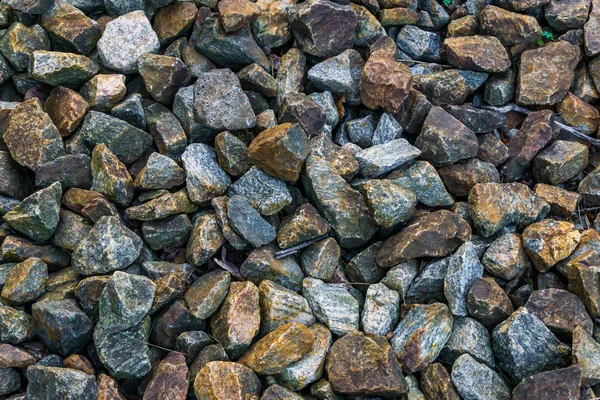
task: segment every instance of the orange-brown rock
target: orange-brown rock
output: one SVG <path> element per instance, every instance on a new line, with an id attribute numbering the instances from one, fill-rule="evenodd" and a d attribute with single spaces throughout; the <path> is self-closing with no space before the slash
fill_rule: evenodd
<path id="1" fill-rule="evenodd" d="M 257 342 L 239 359 L 239 363 L 249 368 L 259 375 L 268 375 L 280 373 L 288 366 L 292 363 L 299 360 L 302 356 L 310 350 L 314 341 L 314 337 L 312 333 L 306 326 L 296 322 L 292 322 L 281 326 L 265 336 Z"/>
<path id="2" fill-rule="evenodd" d="M 448 38 L 444 41 L 448 62 L 457 68 L 485 72 L 496 73 L 506 71 L 511 65 L 510 59 L 506 50 L 498 39 L 492 36 L 485 36 L 475 35 L 452 38 Z"/>
<path id="3" fill-rule="evenodd" d="M 276 177 L 289 181 L 294 181 L 298 180 L 300 172 L 308 155 L 309 149 L 307 136 L 299 124 L 284 123 L 265 130 L 262 132 L 253 140 L 248 149 L 249 160 L 254 164 L 266 172 Z"/>
<path id="4" fill-rule="evenodd" d="M 226 32 L 232 32 L 240 29 L 257 18 L 260 13 L 259 7 L 254 3 L 247 0 L 221 0 L 218 4 L 219 15 L 223 26 Z"/>
<path id="5" fill-rule="evenodd" d="M 422 371 L 420 385 L 422 391 L 427 399 L 446 400 L 460 400 L 461 398 L 457 391 L 455 386 L 451 379 L 450 375 L 444 366 L 440 363 L 432 363 Z"/>
<path id="6" fill-rule="evenodd" d="M 373 397 L 380 396 L 387 397 L 400 396 L 408 391 L 408 386 L 402 374 L 402 369 L 391 346 L 385 338 L 380 336 L 369 337 L 360 332 L 347 334 L 332 345 L 327 357 L 326 366 L 329 382 L 335 392 L 351 396 L 362 396 Z"/>
<path id="7" fill-rule="evenodd" d="M 397 234 L 387 239 L 382 247 L 378 252 L 376 258 L 377 263 L 380 267 L 389 268 L 412 259 L 423 257 L 442 257 L 448 255 L 463 243 L 471 239 L 471 230 L 467 222 L 457 214 L 444 210 L 440 210 L 432 213 L 424 213 L 418 216 Z"/>
<path id="8" fill-rule="evenodd" d="M 119 392 L 117 383 L 115 379 L 105 374 L 100 374 L 97 379 L 98 385 L 98 395 L 97 400 L 126 400 L 126 398 Z"/>
<path id="9" fill-rule="evenodd" d="M 257 287 L 252 282 L 233 282 L 230 287 L 228 295 L 217 312 L 212 315 L 210 323 L 212 334 L 223 346 L 230 357 L 234 359 L 242 355 L 250 345 L 253 339 L 259 331 L 260 324 L 259 292 Z"/>
<path id="10" fill-rule="evenodd" d="M 248 368 L 240 364 L 232 362 L 216 361 L 206 363 L 206 366 L 200 370 L 194 382 L 194 390 L 198 400 L 253 400 L 257 399 L 261 392 L 261 386 L 259 378 Z"/>
<path id="11" fill-rule="evenodd" d="M 86 373 L 90 375 L 95 375 L 95 371 L 90 361 L 85 357 L 81 355 L 77 354 L 72 354 L 63 360 L 63 367 L 68 368 L 79 370 Z"/>
<path id="12" fill-rule="evenodd" d="M 0 344 L 0 369 L 9 368 L 25 368 L 36 363 L 36 359 L 26 351 L 18 347 L 7 344 Z"/>
<path id="13" fill-rule="evenodd" d="M 395 114 L 401 110 L 403 102 L 408 96 L 412 82 L 412 74 L 409 68 L 405 65 L 396 61 L 395 56 L 390 56 L 390 54 L 384 50 L 380 50 L 372 53 L 365 65 L 360 78 L 360 93 L 363 104 L 371 109 L 377 109 L 382 108 L 387 112 Z"/>
<path id="14" fill-rule="evenodd" d="M 594 107 L 573 94 L 569 92 L 557 106 L 557 109 L 560 115 L 568 125 L 579 128 L 583 132 L 589 135 L 593 135 L 597 131 L 600 124 L 600 112 Z"/>
<path id="15" fill-rule="evenodd" d="M 78 93 L 74 90 L 59 86 L 54 88 L 50 94 L 44 105 L 45 110 L 48 115 L 58 130 L 61 136 L 68 136 L 74 131 L 83 119 L 89 107 L 87 101 Z"/>
<path id="16" fill-rule="evenodd" d="M 557 263 L 568 257 L 575 249 L 579 243 L 581 236 L 579 232 L 571 222 L 565 221 L 558 221 L 550 219 L 545 219 L 543 221 L 529 225 L 523 232 L 522 238 L 524 247 L 527 254 L 537 269 L 542 272 L 546 272 Z"/>

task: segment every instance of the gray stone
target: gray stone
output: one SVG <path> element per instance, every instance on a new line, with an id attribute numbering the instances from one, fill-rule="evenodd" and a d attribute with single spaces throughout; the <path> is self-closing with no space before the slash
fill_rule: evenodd
<path id="1" fill-rule="evenodd" d="M 73 266 L 77 272 L 83 275 L 91 275 L 102 274 L 126 268 L 134 262 L 139 256 L 142 249 L 142 240 L 133 232 L 127 228 L 115 217 L 107 216 L 103 216 L 96 223 L 86 239 L 82 240 L 74 251 L 72 258 Z"/>
<path id="2" fill-rule="evenodd" d="M 50 400 L 54 399 L 75 400 L 95 400 L 98 395 L 98 386 L 94 376 L 86 373 L 82 371 L 68 368 L 62 368 L 34 365 L 27 369 L 27 377 L 28 381 L 27 394 L 27 399 L 36 400 Z"/>
<path id="3" fill-rule="evenodd" d="M 145 115 L 149 132 L 153 139 L 156 146 L 161 154 L 171 158 L 179 162 L 181 155 L 185 150 L 188 143 L 188 139 L 183 128 L 175 115 L 170 112 L 168 108 L 159 103 L 154 103 L 144 102 L 144 106 Z"/>
<path id="4" fill-rule="evenodd" d="M 110 201 L 121 207 L 127 207 L 133 199 L 134 191 L 133 182 L 125 165 L 103 144 L 99 144 L 94 149 L 92 153 L 91 169 L 92 175 L 92 181 L 91 190 L 99 193 L 103 195 Z"/>
<path id="5" fill-rule="evenodd" d="M 30 315 L 24 312 L 8 306 L 0 306 L 0 343 L 18 344 L 24 341 L 30 337 L 32 333 L 32 319 Z"/>
<path id="6" fill-rule="evenodd" d="M 483 363 L 491 368 L 495 368 L 494 355 L 491 346 L 490 335 L 486 328 L 479 322 L 472 318 L 466 317 L 456 317 L 454 320 L 452 334 L 446 345 L 440 354 L 439 360 L 452 365 L 462 354 L 469 354 L 479 362 Z"/>
<path id="7" fill-rule="evenodd" d="M 169 189 L 185 184 L 185 171 L 174 161 L 170 158 L 157 153 L 152 153 L 143 169 L 136 177 L 133 185 L 137 188 L 146 190 Z"/>
<path id="8" fill-rule="evenodd" d="M 364 307 L 362 313 L 361 319 L 362 331 L 368 334 L 379 336 L 384 336 L 391 332 L 397 324 L 399 318 L 400 296 L 396 291 L 389 289 L 383 283 L 377 283 L 369 286 L 366 294 Z"/>
<path id="9" fill-rule="evenodd" d="M 345 128 L 350 142 L 363 148 L 371 147 L 372 143 L 372 137 L 376 126 L 375 117 L 371 114 L 364 117 L 348 120 L 345 124 Z"/>
<path id="10" fill-rule="evenodd" d="M 25 199 L 11 211 L 5 214 L 3 219 L 12 228 L 22 234 L 36 241 L 43 241 L 47 240 L 53 235 L 59 221 L 60 203 L 62 195 L 62 190 L 59 181 L 46 188 L 40 190 Z"/>
<path id="11" fill-rule="evenodd" d="M 30 57 L 30 61 L 28 69 L 28 74 L 37 81 L 54 86 L 63 86 L 73 88 L 77 88 L 90 79 L 99 72 L 99 67 L 94 61 L 87 57 L 71 53 L 41 50 L 36 50 Z"/>
<path id="12" fill-rule="evenodd" d="M 408 143 L 405 139 L 395 139 L 384 144 L 376 145 L 358 152 L 355 156 L 359 163 L 360 167 L 360 172 L 367 177 L 377 177 L 389 172 L 398 167 L 418 157 L 421 153 L 421 151 Z"/>
<path id="13" fill-rule="evenodd" d="M 8 274 L 0 295 L 3 300 L 7 300 L 10 304 L 19 305 L 31 302 L 37 299 L 45 292 L 46 284 L 48 277 L 48 271 L 47 266 L 44 262 L 37 258 L 28 258 L 28 259 L 14 266 Z"/>
<path id="14" fill-rule="evenodd" d="M 572 360 L 573 364 L 577 364 L 581 369 L 582 386 L 588 386 L 596 385 L 600 380 L 600 345 L 589 333 L 579 326 L 574 329 L 573 334 Z"/>
<path id="15" fill-rule="evenodd" d="M 186 172 L 186 184 L 190 199 L 197 204 L 204 204 L 221 195 L 225 192 L 231 183 L 231 181 L 229 177 L 218 164 L 215 152 L 211 147 L 203 144 L 191 144 L 186 149 L 182 156 L 183 165 Z"/>
<path id="16" fill-rule="evenodd" d="M 442 39 L 438 34 L 423 30 L 413 25 L 405 25 L 400 31 L 396 39 L 396 43 L 399 49 L 415 60 L 432 62 L 436 62 L 440 60 L 440 54 L 442 47 Z"/>
<path id="17" fill-rule="evenodd" d="M 194 86 L 194 109 L 196 117 L 201 123 L 212 129 L 221 131 L 226 130 L 237 130 L 246 129 L 254 127 L 256 123 L 256 119 L 248 98 L 242 90 L 238 77 L 230 69 L 221 69 L 206 72 L 200 75 Z"/>
<path id="18" fill-rule="evenodd" d="M 57 158 L 51 161 L 39 164 L 35 171 L 35 183 L 36 187 L 48 187 L 57 181 L 61 184 L 63 189 L 67 189 L 71 187 L 77 187 L 88 190 L 91 186 L 92 180 L 91 167 L 90 169 L 91 158 L 84 154 L 69 154 Z"/>
<path id="19" fill-rule="evenodd" d="M 261 313 L 261 334 L 265 335 L 288 323 L 297 322 L 309 327 L 315 323 L 316 319 L 306 299 L 293 291 L 285 287 L 270 280 L 263 280 L 259 286 L 259 301 Z"/>
<path id="20" fill-rule="evenodd" d="M 393 181 L 381 179 L 379 180 L 374 179 L 366 182 L 361 186 L 361 191 L 370 210 L 377 224 L 388 228 L 400 223 L 408 221 L 412 218 L 417 202 L 415 194 L 399 185 Z"/>
<path id="21" fill-rule="evenodd" d="M 121 102 L 111 109 L 110 114 L 111 115 L 128 123 L 133 126 L 142 130 L 146 130 L 146 120 L 142 103 L 142 96 L 138 93 L 134 93 L 124 98 Z"/>
<path id="22" fill-rule="evenodd" d="M 517 381 L 535 374 L 567 366 L 570 361 L 570 348 L 558 340 L 542 322 L 525 308 L 520 308 L 510 317 L 495 328 L 493 332 L 493 348 L 497 364 L 508 376 Z"/>
<path id="23" fill-rule="evenodd" d="M 89 342 L 92 338 L 93 326 L 92 322 L 88 317 L 80 308 L 75 300 L 69 299 L 62 300 L 51 300 L 39 301 L 32 306 L 32 312 L 34 332 L 44 343 L 50 351 L 55 352 L 63 356 L 67 356 L 81 351 Z"/>
<path id="24" fill-rule="evenodd" d="M 326 239 L 313 244 L 302 251 L 300 256 L 303 270 L 306 276 L 327 281 L 327 280 L 331 279 L 338 265 L 341 253 L 341 249 L 334 238 L 330 237 Z"/>
<path id="25" fill-rule="evenodd" d="M 185 294 L 184 298 L 189 309 L 191 315 L 199 319 L 206 319 L 214 313 L 226 297 L 231 283 L 231 276 L 228 272 L 219 270 L 211 272 L 202 276 L 193 283 Z"/>
<path id="26" fill-rule="evenodd" d="M 98 52 L 100 58 L 106 67 L 122 73 L 130 73 L 137 72 L 138 64 L 138 60 L 142 55 L 150 53 L 157 53 L 160 48 L 159 40 L 144 12 L 140 11 L 135 11 L 122 15 L 106 24 L 102 36 L 97 44 Z"/>
<path id="27" fill-rule="evenodd" d="M 395 353 L 403 367 L 404 372 L 411 373 L 421 371 L 436 359 L 450 337 L 452 330 L 452 314 L 446 305 L 441 303 L 434 303 L 427 305 L 418 305 L 411 309 L 397 326 L 390 343 L 394 349 Z"/>
<path id="28" fill-rule="evenodd" d="M 405 166 L 402 166 L 390 174 L 388 178 L 406 189 L 412 191 L 420 202 L 431 207 L 448 206 L 454 204 L 454 199 L 447 191 L 437 171 L 429 162 L 419 160 Z"/>
<path id="29" fill-rule="evenodd" d="M 383 113 L 380 118 L 377 125 L 372 137 L 372 145 L 375 146 L 387 143 L 396 139 L 400 139 L 403 129 L 400 124 L 392 114 L 388 113 Z"/>
<path id="30" fill-rule="evenodd" d="M 247 198 L 250 205 L 259 211 L 262 215 L 272 215 L 278 212 L 291 203 L 292 199 L 291 195 L 283 180 L 273 177 L 255 166 L 248 171 L 242 177 L 232 184 L 228 192 L 229 196 L 239 195 Z"/>
<path id="31" fill-rule="evenodd" d="M 233 195 L 230 199 L 227 210 L 229 222 L 234 230 L 255 247 L 259 247 L 272 241 L 276 238 L 276 231 L 274 227 L 261 217 L 257 210 L 251 207 L 246 198 L 238 195 Z"/>
<path id="32" fill-rule="evenodd" d="M 365 243 L 373 236 L 377 229 L 374 221 L 370 215 L 364 200 L 360 194 L 349 186 L 333 169 L 326 161 L 319 157 L 309 156 L 306 162 L 305 169 L 302 175 L 302 182 L 307 193 L 319 210 L 321 214 L 332 226 L 339 244 L 344 247 L 356 247 Z"/>
<path id="33" fill-rule="evenodd" d="M 150 317 L 146 317 L 140 324 L 124 331 L 111 333 L 104 331 L 100 325 L 96 327 L 93 337 L 94 343 L 99 359 L 112 376 L 116 378 L 140 378 L 146 375 L 151 370 L 149 346 L 147 344 L 151 327 Z"/>
<path id="34" fill-rule="evenodd" d="M 410 260 L 408 262 L 396 265 L 389 270 L 386 275 L 380 282 L 389 288 L 396 291 L 400 295 L 402 300 L 406 302 L 407 293 L 418 273 L 418 260 Z"/>
<path id="35" fill-rule="evenodd" d="M 50 40 L 42 27 L 36 24 L 29 27 L 15 20 L 0 38 L 0 50 L 5 58 L 8 60 L 17 71 L 23 71 L 27 69 L 31 55 L 37 50 L 50 50 L 51 46 Z"/>
<path id="36" fill-rule="evenodd" d="M 99 300 L 99 323 L 103 331 L 107 333 L 112 333 L 127 330 L 139 324 L 149 311 L 153 303 L 156 290 L 156 284 L 146 277 L 131 274 L 119 271 L 116 271 L 106 285 L 103 290 Z"/>
<path id="37" fill-rule="evenodd" d="M 280 249 L 274 244 L 272 244 L 253 250 L 241 266 L 240 271 L 241 275 L 258 286 L 263 280 L 270 280 L 285 287 L 290 290 L 298 292 L 301 288 L 304 276 L 300 267 L 293 256 L 279 258 L 275 258 L 275 253 Z"/>
<path id="38" fill-rule="evenodd" d="M 509 233 L 499 237 L 488 247 L 481 260 L 486 271 L 493 275 L 509 281 L 516 278 L 527 268 L 532 265 L 523 248 L 521 235 L 514 233 Z"/>
<path id="39" fill-rule="evenodd" d="M 514 96 L 516 77 L 514 70 L 509 70 L 502 73 L 494 74 L 486 81 L 484 95 L 484 100 L 489 104 L 493 106 L 502 106 L 509 102 Z"/>
<path id="40" fill-rule="evenodd" d="M 143 237 L 147 245 L 154 251 L 165 250 L 170 250 L 179 248 L 186 244 L 192 230 L 192 225 L 188 216 L 184 214 L 172 216 L 160 220 L 148 221 L 143 222 L 141 227 Z"/>
<path id="41" fill-rule="evenodd" d="M 307 300 L 317 319 L 324 324 L 335 334 L 341 336 L 349 332 L 358 331 L 359 327 L 360 310 L 358 301 L 345 289 L 341 286 L 327 284 L 318 279 L 310 278 L 305 278 L 302 285 L 302 294 Z"/>
<path id="42" fill-rule="evenodd" d="M 152 144 L 152 137 L 147 133 L 120 119 L 100 112 L 90 111 L 86 116 L 78 133 L 85 142 L 94 147 L 99 144 L 105 144 L 124 164 L 129 164 L 137 160 Z"/>
<path id="43" fill-rule="evenodd" d="M 0 368 L 0 395 L 8 395 L 13 393 L 21 389 L 21 385 L 20 376 L 16 369 L 12 368 Z"/>
<path id="44" fill-rule="evenodd" d="M 475 281 L 483 275 L 484 268 L 479 260 L 476 249 L 472 242 L 466 242 L 456 250 L 450 259 L 444 281 L 444 293 L 450 309 L 454 315 L 461 316 L 465 316 L 469 315 L 467 307 L 467 294 Z"/>
<path id="45" fill-rule="evenodd" d="M 502 376 L 484 364 L 478 362 L 468 354 L 464 354 L 457 359 L 452 368 L 452 380 L 457 390 L 464 399 L 481 400 L 511 400 L 511 391 L 508 385 L 504 380 Z"/>
<path id="46" fill-rule="evenodd" d="M 307 77 L 319 90 L 328 91 L 334 93 L 353 93 L 358 91 L 360 76 L 365 63 L 359 53 L 356 50 L 350 49 L 313 66 L 308 72 Z"/>

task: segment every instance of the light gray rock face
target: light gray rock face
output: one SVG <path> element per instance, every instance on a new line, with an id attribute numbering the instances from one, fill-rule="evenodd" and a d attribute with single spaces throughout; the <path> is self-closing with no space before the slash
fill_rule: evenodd
<path id="1" fill-rule="evenodd" d="M 389 142 L 395 139 L 400 139 L 403 129 L 399 122 L 395 118 L 392 114 L 388 113 L 383 113 L 380 118 L 377 125 L 372 137 L 372 145 L 375 146 Z"/>
<path id="2" fill-rule="evenodd" d="M 409 261 L 395 266 L 391 268 L 380 282 L 389 288 L 395 290 L 401 297 L 401 299 L 406 299 L 410 287 L 417 275 L 419 262 L 416 260 L 411 260 Z"/>
<path id="3" fill-rule="evenodd" d="M 322 375 L 327 353 L 332 343 L 332 336 L 330 331 L 324 325 L 316 323 L 309 328 L 314 337 L 314 341 L 310 350 L 299 360 L 291 364 L 280 373 L 275 376 L 276 380 L 281 384 L 294 391 L 298 391 L 321 378 Z"/>
<path id="4" fill-rule="evenodd" d="M 149 279 L 143 276 L 130 274 L 120 271 L 116 271 L 104 288 L 99 300 L 99 323 L 105 331 L 109 333 L 121 331 L 131 328 L 139 324 L 150 310 L 152 306 L 156 290 L 156 285 Z"/>
<path id="5" fill-rule="evenodd" d="M 395 291 L 388 288 L 382 283 L 370 285 L 366 294 L 361 323 L 363 332 L 379 336 L 384 336 L 395 328 L 399 317 L 400 295 Z"/>
<path id="6" fill-rule="evenodd" d="M 465 317 L 456 317 L 454 321 L 452 334 L 446 345 L 440 354 L 439 360 L 453 365 L 457 358 L 464 354 L 469 354 L 479 362 L 486 364 L 489 368 L 495 368 L 494 355 L 492 351 L 489 332 L 484 326 L 473 318 Z"/>
<path id="7" fill-rule="evenodd" d="M 159 40 L 144 12 L 139 10 L 121 16 L 107 23 L 101 38 L 97 43 L 98 53 L 102 62 L 107 68 L 123 73 L 132 73 L 137 72 L 138 59 L 144 54 L 153 53 L 158 53 L 160 46 Z"/>
<path id="8" fill-rule="evenodd" d="M 359 85 L 360 75 L 364 66 L 364 62 L 357 50 L 349 49 L 336 56 L 327 59 L 322 62 L 315 65 L 308 72 L 308 78 L 318 89 L 335 93 L 352 93 L 357 91 Z"/>
<path id="9" fill-rule="evenodd" d="M 451 311 L 454 315 L 461 316 L 465 316 L 469 315 L 467 307 L 467 293 L 476 280 L 483 275 L 484 268 L 479 260 L 476 248 L 472 242 L 466 242 L 457 249 L 450 259 L 444 282 L 444 293 Z"/>
<path id="10" fill-rule="evenodd" d="M 283 180 L 274 177 L 256 167 L 253 167 L 230 186 L 228 196 L 239 195 L 247 198 L 250 205 L 256 209 L 262 214 L 267 216 L 275 214 L 292 202 L 292 197 Z"/>
<path id="11" fill-rule="evenodd" d="M 347 333 L 359 330 L 360 307 L 358 301 L 352 296 L 348 290 L 341 286 L 327 284 L 318 279 L 312 278 L 305 278 L 302 285 L 302 294 L 307 300 L 317 319 L 328 327 L 332 333 L 341 336 Z"/>
<path id="12" fill-rule="evenodd" d="M 215 151 L 209 146 L 202 144 L 191 144 L 186 149 L 182 156 L 183 165 L 186 172 L 186 183 L 189 196 L 194 203 L 201 204 L 209 202 L 214 198 L 223 195 L 231 183 L 230 178 L 219 165 Z"/>
<path id="13" fill-rule="evenodd" d="M 242 89 L 238 77 L 229 69 L 220 69 L 209 71 L 201 74 L 195 84 L 194 89 L 194 108 L 196 119 L 210 128 L 221 131 L 226 130 L 237 130 L 248 129 L 254 127 L 256 123 L 256 119 L 248 98 Z"/>
<path id="14" fill-rule="evenodd" d="M 435 303 L 427 305 L 419 305 L 409 311 L 396 328 L 390 342 L 403 368 L 406 373 L 414 373 L 422 370 L 435 360 L 450 337 L 452 330 L 453 319 L 450 311 L 446 305 L 441 303 Z"/>
<path id="15" fill-rule="evenodd" d="M 451 375 L 453 383 L 460 394 L 464 399 L 471 400 L 511 400 L 511 392 L 509 387 L 500 374 L 483 364 L 478 362 L 468 354 L 464 354 L 457 359 L 453 366 Z"/>
<path id="16" fill-rule="evenodd" d="M 421 151 L 408 143 L 405 139 L 396 139 L 385 143 L 370 147 L 356 153 L 355 156 L 359 163 L 361 173 L 367 177 L 377 177 L 389 172 L 398 167 L 418 157 L 421 153 Z"/>
<path id="17" fill-rule="evenodd" d="M 514 380 L 519 381 L 526 377 L 542 372 L 559 368 L 569 365 L 571 358 L 569 346 L 560 342 L 543 323 L 543 322 L 523 307 L 516 311 L 506 320 L 498 325 L 492 333 L 493 341 L 493 349 L 498 366 Z"/>
<path id="18" fill-rule="evenodd" d="M 73 266 L 78 273 L 84 275 L 92 275 L 103 274 L 114 271 L 124 269 L 133 263 L 140 255 L 142 248 L 142 240 L 133 232 L 127 228 L 120 222 L 118 218 L 110 216 L 103 216 L 96 223 L 90 232 L 87 238 L 81 241 L 73 253 L 72 258 L 72 262 Z"/>
<path id="19" fill-rule="evenodd" d="M 426 265 L 415 278 L 409 288 L 406 297 L 406 301 L 410 304 L 426 304 L 433 300 L 441 302 L 445 300 L 444 289 L 444 282 L 447 270 L 452 256 L 448 256 L 439 260 L 435 260 Z"/>

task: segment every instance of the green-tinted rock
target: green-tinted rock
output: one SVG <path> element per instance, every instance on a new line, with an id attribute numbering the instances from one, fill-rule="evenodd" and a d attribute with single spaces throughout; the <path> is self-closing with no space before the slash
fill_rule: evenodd
<path id="1" fill-rule="evenodd" d="M 308 302 L 318 321 L 324 324 L 335 334 L 341 336 L 359 329 L 360 307 L 358 302 L 343 285 L 327 284 L 318 279 L 310 278 L 305 278 L 302 285 L 302 295 Z"/>
<path id="2" fill-rule="evenodd" d="M 142 240 L 133 232 L 124 226 L 117 218 L 104 216 L 97 221 L 87 238 L 81 241 L 73 253 L 73 266 L 81 275 L 95 275 L 123 269 L 130 265 L 139 257 L 142 247 Z"/>
<path id="3" fill-rule="evenodd" d="M 129 207 L 126 211 L 127 216 L 132 219 L 144 221 L 149 221 L 164 218 L 173 215 L 184 213 L 192 213 L 198 210 L 198 206 L 190 200 L 186 188 L 173 193 L 166 193 L 157 198 L 148 201 L 138 206 Z"/>
<path id="4" fill-rule="evenodd" d="M 455 201 L 447 191 L 437 171 L 429 162 L 419 160 L 406 166 L 403 166 L 391 173 L 388 177 L 389 180 L 414 193 L 419 201 L 424 204 L 431 207 L 446 206 L 452 205 Z"/>
<path id="5" fill-rule="evenodd" d="M 0 306 L 0 342 L 14 344 L 18 344 L 30 338 L 33 333 L 32 319 L 30 315 L 24 312 L 8 306 Z"/>
<path id="6" fill-rule="evenodd" d="M 221 247 L 225 242 L 225 238 L 219 224 L 217 216 L 212 213 L 206 213 L 198 218 L 192 230 L 190 239 L 187 245 L 186 254 L 186 260 L 191 264 L 195 266 L 200 266 L 209 260 Z"/>
<path id="7" fill-rule="evenodd" d="M 283 180 L 274 177 L 256 167 L 253 167 L 240 178 L 232 184 L 228 192 L 228 196 L 239 195 L 247 198 L 250 205 L 262 214 L 267 216 L 275 214 L 292 202 L 292 197 Z"/>
<path id="8" fill-rule="evenodd" d="M 12 228 L 36 241 L 43 241 L 47 240 L 53 235 L 59 221 L 60 204 L 62 195 L 62 190 L 59 182 L 56 182 L 48 187 L 40 190 L 25 199 L 16 207 L 11 211 L 5 214 L 3 218 Z"/>
<path id="9" fill-rule="evenodd" d="M 417 203 L 417 198 L 414 193 L 391 180 L 384 179 L 378 180 L 373 179 L 366 182 L 362 185 L 361 190 L 368 206 L 374 219 L 379 226 L 387 227 L 391 227 L 399 223 L 407 221 L 411 219 Z"/>
<path id="10" fill-rule="evenodd" d="M 341 253 L 341 249 L 334 238 L 329 237 L 310 246 L 301 252 L 301 261 L 303 270 L 306 276 L 327 281 L 327 280 L 331 279 L 338 265 Z"/>
<path id="11" fill-rule="evenodd" d="M 39 301 L 32 306 L 32 313 L 34 328 L 34 333 L 42 340 L 49 350 L 65 356 L 79 352 L 87 345 L 92 338 L 93 324 L 85 313 L 80 309 L 75 300 L 66 299 L 64 300 L 51 300 Z"/>
<path id="12" fill-rule="evenodd" d="M 118 206 L 125 207 L 129 205 L 133 198 L 133 182 L 125 165 L 110 151 L 108 147 L 101 143 L 96 146 L 92 153 L 91 169 L 92 173 L 92 182 L 91 189 L 100 193 Z"/>
<path id="13" fill-rule="evenodd" d="M 237 137 L 227 131 L 219 133 L 215 139 L 215 146 L 217 153 L 218 162 L 226 172 L 233 176 L 241 176 L 250 169 L 252 165 L 248 159 L 248 150 L 245 144 Z"/>
<path id="14" fill-rule="evenodd" d="M 285 324 L 296 322 L 309 326 L 313 325 L 316 320 L 306 300 L 296 293 L 280 285 L 269 280 L 263 280 L 259 286 L 259 301 L 261 313 L 261 334 L 266 334 Z"/>
<path id="15" fill-rule="evenodd" d="M 307 203 L 300 206 L 291 214 L 282 221 L 277 232 L 277 242 L 280 248 L 285 249 L 317 237 L 327 233 L 329 226 L 327 222 L 320 216 L 318 212 L 311 204 Z"/>
<path id="16" fill-rule="evenodd" d="M 86 373 L 82 371 L 69 368 L 62 368 L 47 366 L 41 366 L 35 365 L 27 369 L 28 386 L 27 389 L 27 398 L 33 400 L 48 400 L 60 398 L 67 400 L 93 400 L 97 399 L 98 391 L 98 386 L 94 376 Z"/>
<path id="17" fill-rule="evenodd" d="M 91 52 L 95 47 L 101 35 L 101 30 L 98 23 L 85 15 L 84 13 L 74 6 L 68 3 L 57 3 L 41 16 L 41 26 L 47 31 L 56 51 L 74 52 L 85 55 Z"/>
<path id="18" fill-rule="evenodd" d="M 152 54 L 144 54 L 138 60 L 138 70 L 144 82 L 146 89 L 153 98 L 163 104 L 170 104 L 173 102 L 176 92 L 182 87 L 187 85 L 191 77 L 185 64 L 178 58 Z"/>
<path id="19" fill-rule="evenodd" d="M 71 53 L 66 53 L 42 50 L 35 50 L 31 56 L 28 71 L 30 76 L 40 82 L 53 86 L 63 86 L 76 89 L 99 72 L 99 66 L 92 60 L 84 56 Z"/>
<path id="20" fill-rule="evenodd" d="M 148 221 L 142 223 L 142 234 L 145 241 L 151 249 L 156 251 L 176 249 L 181 247 L 187 243 L 192 230 L 192 226 L 188 216 L 184 214 L 172 216 L 160 220 Z"/>
<path id="21" fill-rule="evenodd" d="M 146 317 L 140 324 L 125 331 L 110 333 L 103 330 L 101 326 L 97 326 L 93 334 L 94 343 L 99 359 L 112 376 L 116 378 L 140 378 L 146 375 L 151 369 L 149 348 L 147 344 L 151 327 L 150 317 Z"/>
<path id="22" fill-rule="evenodd" d="M 149 279 L 142 276 L 125 273 L 120 271 L 116 271 L 106 285 L 103 290 L 99 300 L 99 325 L 104 332 L 111 333 L 127 330 L 139 324 L 144 318 L 152 306 L 156 289 L 156 285 Z"/>
<path id="23" fill-rule="evenodd" d="M 240 273 L 247 279 L 258 285 L 264 280 L 271 280 L 293 291 L 299 291 L 304 276 L 300 267 L 293 257 L 275 258 L 275 254 L 278 248 L 273 244 L 254 249 L 240 267 Z"/>
<path id="24" fill-rule="evenodd" d="M 232 183 L 229 177 L 218 164 L 216 155 L 213 149 L 207 145 L 195 143 L 188 146 L 182 156 L 183 165 L 186 172 L 186 184 L 190 199 L 197 204 L 207 203 L 214 198 L 223 194 Z"/>
<path id="25" fill-rule="evenodd" d="M 177 163 L 170 158 L 157 153 L 152 153 L 145 166 L 136 177 L 133 185 L 137 188 L 146 190 L 167 189 L 171 189 L 175 187 L 183 185 L 185 181 L 185 171 L 177 165 Z"/>
<path id="26" fill-rule="evenodd" d="M 202 276 L 193 283 L 185 294 L 184 298 L 191 315 L 199 319 L 207 319 L 214 313 L 224 300 L 228 293 L 231 282 L 231 276 L 227 271 L 217 270 L 208 273 Z"/>
<path id="27" fill-rule="evenodd" d="M 262 217 L 255 209 L 251 207 L 247 199 L 241 196 L 236 195 L 231 197 L 227 207 L 227 213 L 229 222 L 236 232 L 255 247 L 259 247 L 275 240 L 276 236 L 276 231 L 274 227 Z"/>
<path id="28" fill-rule="evenodd" d="M 48 272 L 47 265 L 39 259 L 35 258 L 30 258 L 14 266 L 7 276 L 5 283 L 0 294 L 2 298 L 6 300 L 11 304 L 19 305 L 31 302 L 35 300 L 43 294 L 45 290 L 48 277 Z"/>
<path id="29" fill-rule="evenodd" d="M 152 137 L 147 133 L 131 125 L 124 121 L 106 114 L 94 111 L 90 111 L 85 118 L 79 133 L 86 142 L 93 147 L 99 144 L 105 144 L 124 164 L 129 164 L 137 160 L 152 144 Z"/>
<path id="30" fill-rule="evenodd" d="M 555 185 L 564 182 L 576 176 L 586 168 L 588 163 L 588 150 L 586 146 L 577 142 L 557 140 L 547 148 L 543 150 L 534 158 L 532 167 L 536 181 Z"/>
<path id="31" fill-rule="evenodd" d="M 27 69 L 31 55 L 37 50 L 50 50 L 50 41 L 46 33 L 42 27 L 38 25 L 27 27 L 20 22 L 13 22 L 2 37 L 0 37 L 0 52 L 7 58 L 17 71 L 23 71 Z"/>

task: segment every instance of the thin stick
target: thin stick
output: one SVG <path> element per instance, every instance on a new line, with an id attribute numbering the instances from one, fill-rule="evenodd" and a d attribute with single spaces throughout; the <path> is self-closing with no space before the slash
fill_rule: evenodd
<path id="1" fill-rule="evenodd" d="M 281 250 L 275 253 L 275 258 L 278 259 L 297 253 L 300 250 L 329 237 L 329 233 L 326 233 L 316 238 L 312 239 L 291 247 L 287 249 Z"/>
<path id="2" fill-rule="evenodd" d="M 532 111 L 526 108 L 519 106 L 518 105 L 513 103 L 510 103 L 502 107 L 499 107 L 483 105 L 481 108 L 502 113 L 507 113 L 512 111 L 522 113 L 527 115 L 531 113 Z"/>
<path id="3" fill-rule="evenodd" d="M 122 332 L 117 332 L 120 334 L 130 339 L 143 344 L 150 346 L 152 346 L 165 351 L 178 353 L 186 356 L 190 357 L 190 355 L 182 352 L 166 348 L 156 345 L 137 339 Z"/>
<path id="4" fill-rule="evenodd" d="M 553 122 L 561 129 L 565 131 L 579 139 L 586 141 L 595 146 L 600 146 L 600 140 L 595 139 L 583 133 L 575 128 L 562 123 L 557 121 Z"/>

